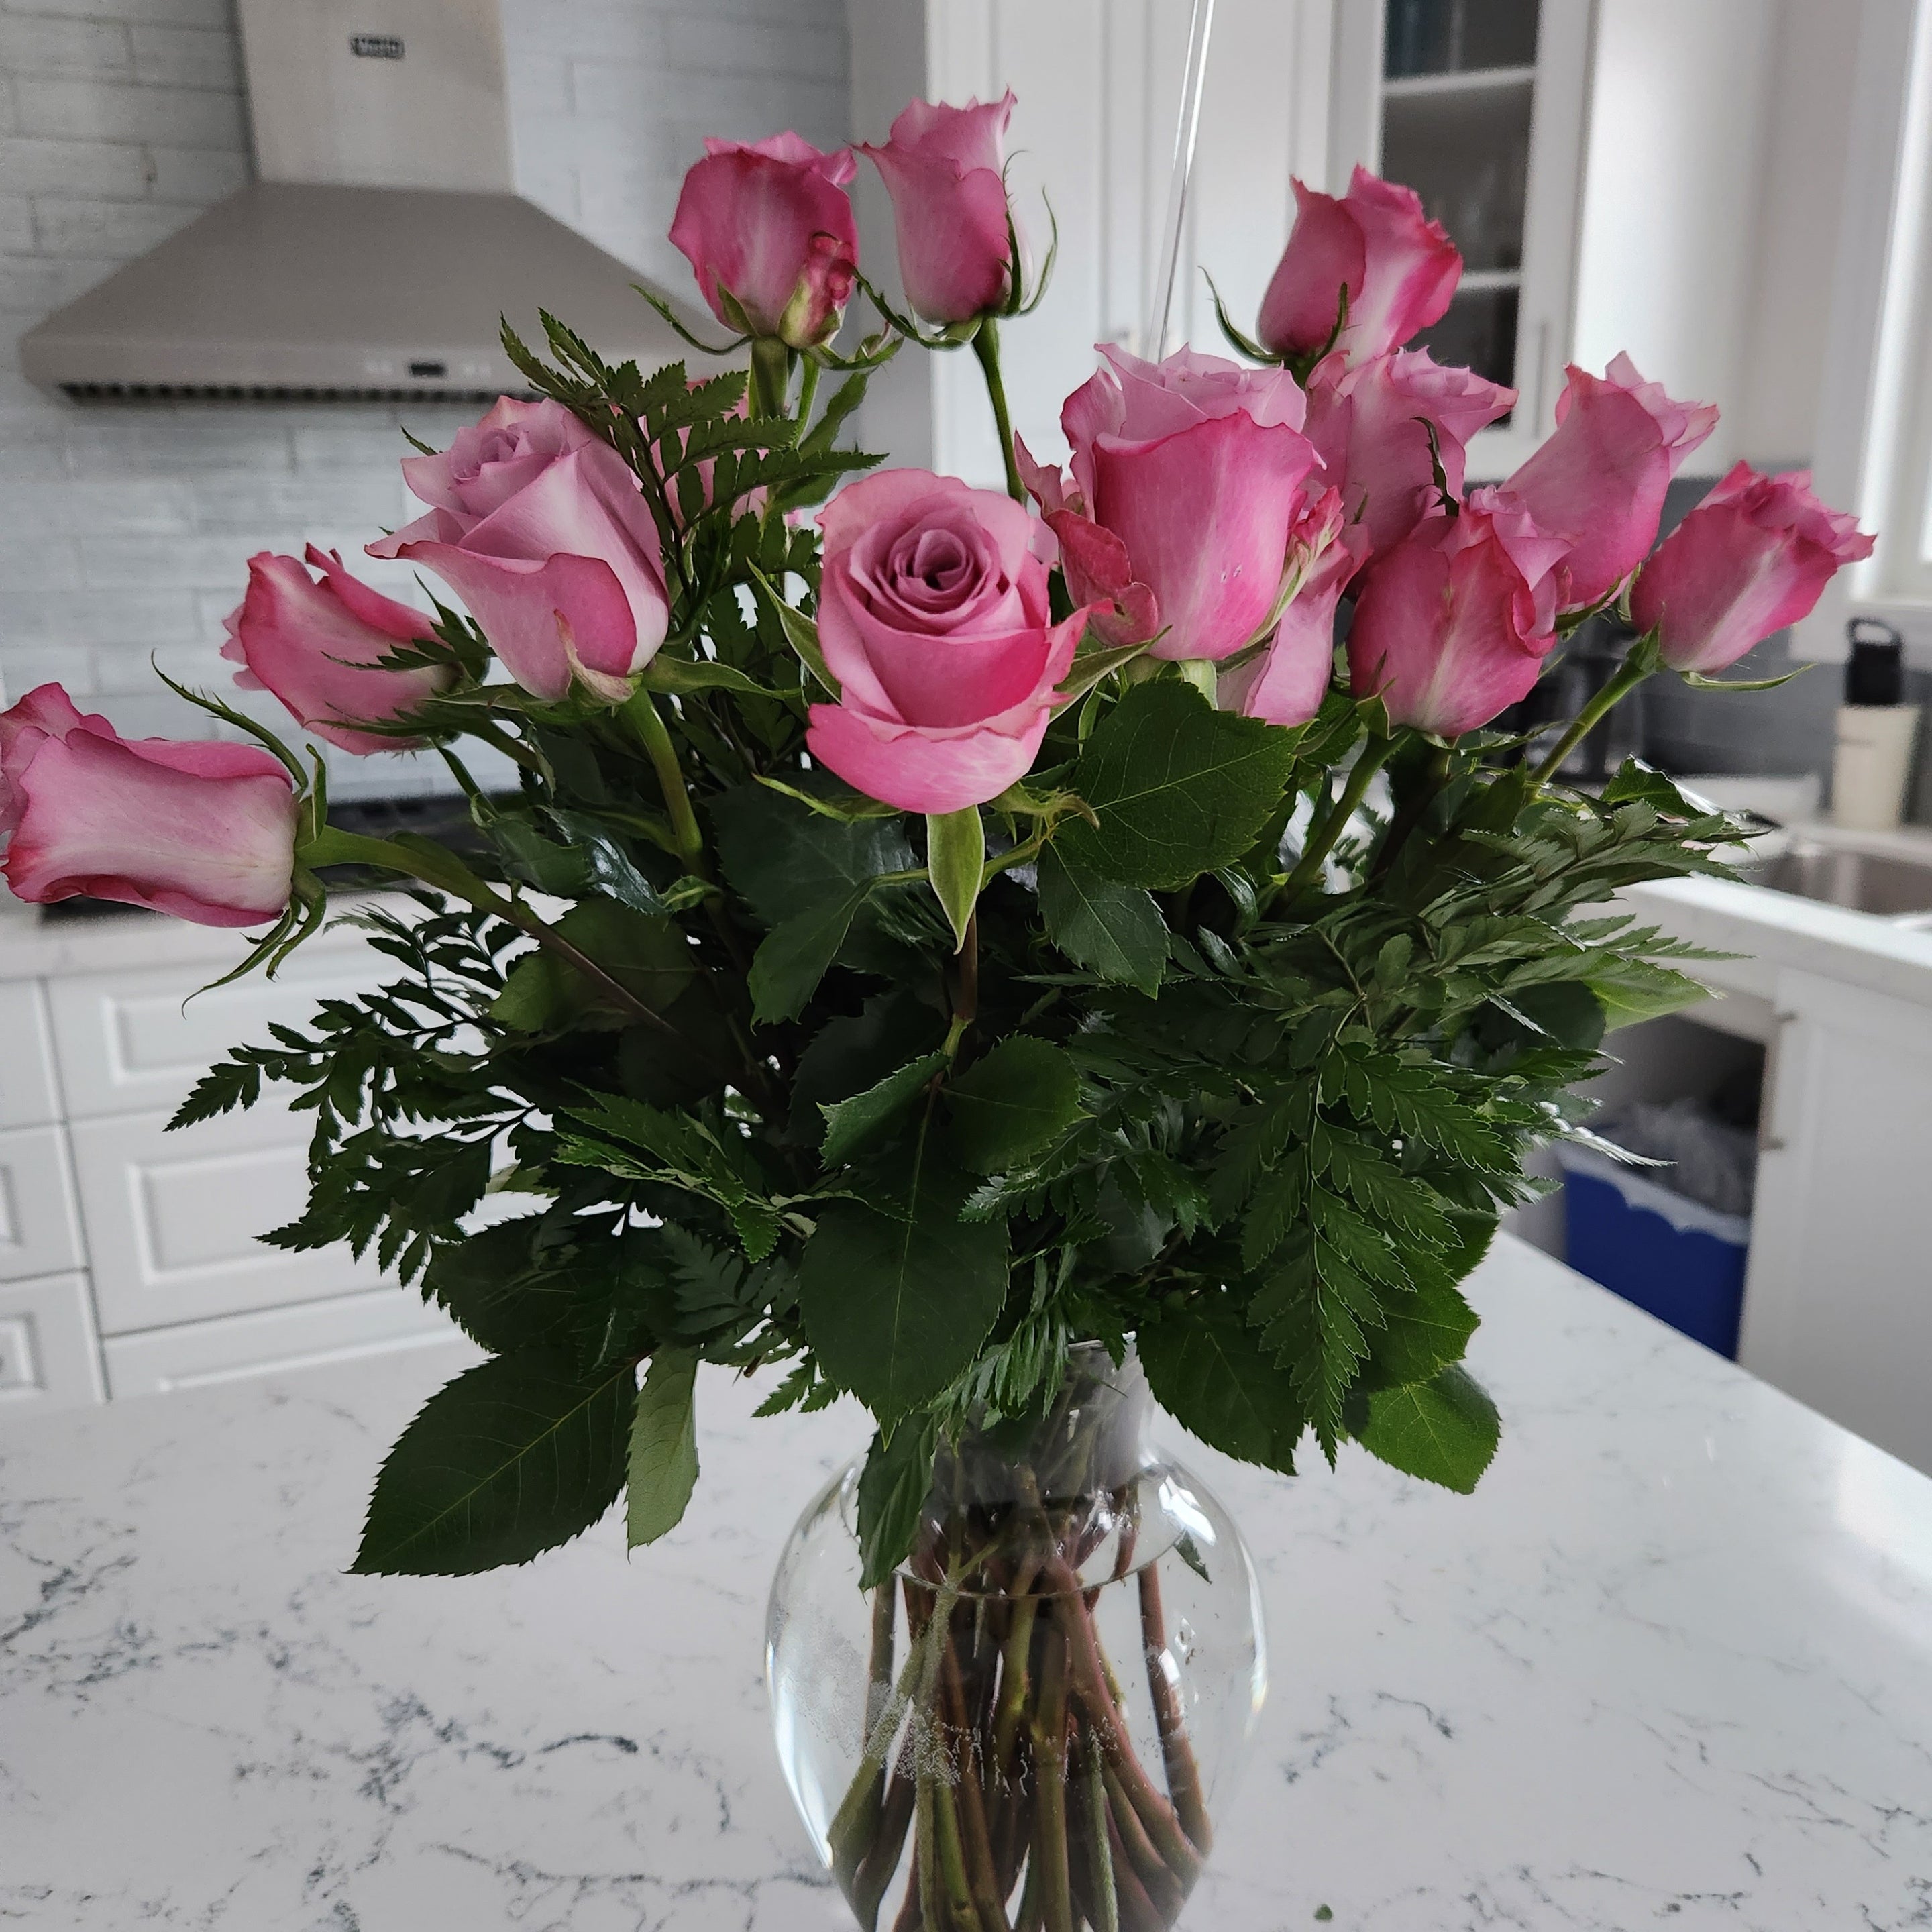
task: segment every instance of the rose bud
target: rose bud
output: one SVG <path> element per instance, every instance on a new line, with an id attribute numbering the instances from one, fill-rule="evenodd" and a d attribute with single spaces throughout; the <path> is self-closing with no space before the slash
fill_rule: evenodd
<path id="1" fill-rule="evenodd" d="M 821 152 L 792 131 L 748 145 L 707 137 L 705 156 L 686 176 L 668 238 L 690 260 L 705 301 L 725 326 L 802 350 L 823 344 L 836 332 L 857 274 L 858 245 L 854 214 L 844 188 L 856 171 L 850 150 Z"/>
<path id="2" fill-rule="evenodd" d="M 1006 496 L 920 470 L 885 471 L 846 486 L 819 515 L 824 548 L 817 622 L 825 661 L 843 688 L 840 702 L 813 706 L 807 742 L 812 757 L 868 795 L 908 812 L 944 814 L 993 799 L 1025 774 L 1034 760 L 1087 620 L 1083 609 L 1057 625 L 1050 620 L 1047 567 L 1034 550 L 1037 527 L 1028 511 Z"/>
<path id="3" fill-rule="evenodd" d="M 1808 470 L 1767 476 L 1739 462 L 1688 515 L 1642 567 L 1631 595 L 1632 619 L 1641 632 L 1658 632 L 1663 663 L 1675 670 L 1706 674 L 1729 668 L 1767 637 L 1808 616 L 1838 568 L 1872 554 L 1876 539 L 1858 531 L 1855 517 L 1831 509 L 1812 494 Z"/>
<path id="4" fill-rule="evenodd" d="M 578 680 L 613 702 L 625 695 L 627 677 L 649 662 L 664 638 L 668 616 L 657 528 L 628 466 L 559 402 L 525 403 L 502 398 L 476 425 L 459 431 L 448 452 L 405 458 L 401 466 L 412 493 L 432 507 L 427 514 L 366 548 L 370 556 L 416 561 L 442 578 L 466 604 L 513 679 L 536 697 L 560 699 Z"/>
<path id="5" fill-rule="evenodd" d="M 1555 586 L 1550 574 L 1566 546 L 1540 532 L 1522 502 L 1504 489 L 1474 490 L 1459 514 L 1426 516 L 1403 541 L 1373 561 L 1363 575 L 1346 649 L 1353 692 L 1358 698 L 1379 696 L 1393 723 L 1450 738 L 1486 724 L 1531 689 L 1554 642 Z"/>
<path id="6" fill-rule="evenodd" d="M 1270 353 L 1282 357 L 1307 356 L 1322 349 L 1335 331 L 1342 290 L 1348 292 L 1348 320 L 1334 345 L 1349 364 L 1365 362 L 1398 348 L 1445 313 L 1460 278 L 1462 259 L 1440 224 L 1428 220 L 1413 189 L 1383 180 L 1358 165 L 1346 194 L 1339 199 L 1293 183 L 1298 212 L 1288 242 L 1263 297 L 1258 323 L 1258 339 Z"/>
<path id="7" fill-rule="evenodd" d="M 1717 407 L 1671 400 L 1660 384 L 1644 382 L 1627 354 L 1618 354 L 1600 380 L 1572 364 L 1556 409 L 1556 429 L 1503 486 L 1526 503 L 1541 530 L 1567 542 L 1570 551 L 1559 569 L 1558 606 L 1569 610 L 1596 603 L 1616 590 L 1649 550 L 1656 536 L 1667 487 L 1686 458 L 1707 439 L 1718 420 Z"/>
<path id="8" fill-rule="evenodd" d="M 1110 602 L 1114 608 L 1096 624 L 1112 643 L 1154 640 L 1151 654 L 1162 658 L 1222 659 L 1258 639 L 1280 594 L 1291 529 L 1301 508 L 1301 484 L 1319 460 L 1300 428 L 1305 399 L 1293 379 L 1281 369 L 1252 370 L 1184 348 L 1155 365 L 1109 346 L 1102 350 L 1109 364 L 1066 399 L 1060 421 L 1072 448 L 1072 488 L 1024 455 L 1022 467 L 1060 544 L 1070 592 L 1076 602 Z"/>
<path id="9" fill-rule="evenodd" d="M 289 772 L 273 754 L 253 745 L 122 739 L 105 717 L 81 714 L 56 683 L 34 688 L 0 718 L 0 873 L 20 899 L 40 904 L 81 896 L 136 904 L 199 924 L 240 928 L 261 924 L 280 914 L 290 896 L 298 808 Z"/>
<path id="10" fill-rule="evenodd" d="M 262 553 L 250 559 L 248 586 L 242 602 L 224 622 L 230 638 L 222 656 L 243 667 L 234 679 L 239 687 L 272 692 L 307 730 L 345 751 L 358 754 L 414 749 L 422 739 L 385 736 L 354 728 L 356 722 L 379 722 L 404 716 L 453 681 L 454 670 L 433 665 L 404 670 L 380 668 L 377 662 L 406 644 L 434 639 L 433 627 L 422 614 L 379 593 L 348 573 L 338 556 L 308 546 L 307 562 L 322 574 L 316 582 L 297 558 Z"/>
<path id="11" fill-rule="evenodd" d="M 893 205 L 901 278 L 907 302 L 917 315 L 936 325 L 961 322 L 1000 307 L 1010 296 L 1013 265 L 1004 170 L 1004 139 L 1016 98 L 1010 89 L 999 101 L 957 107 L 914 100 L 893 121 L 886 145 L 860 148 L 878 166 Z"/>
<path id="12" fill-rule="evenodd" d="M 1289 571 L 1298 580 L 1275 634 L 1261 655 L 1220 676 L 1216 695 L 1220 706 L 1280 725 L 1297 726 L 1314 718 L 1328 691 L 1334 668 L 1335 616 L 1343 591 L 1369 554 L 1369 539 L 1361 524 L 1343 523 L 1341 494 L 1331 488 L 1309 496 L 1304 514 L 1291 539 Z"/>
<path id="13" fill-rule="evenodd" d="M 1435 451 L 1449 493 L 1460 498 L 1465 481 L 1467 443 L 1479 430 L 1512 409 L 1516 393 L 1460 368 L 1439 366 L 1423 351 L 1400 351 L 1351 366 L 1339 355 L 1325 358 L 1310 376 L 1306 432 L 1325 464 L 1327 480 L 1340 488 L 1347 518 L 1361 522 L 1373 550 L 1382 551 L 1407 533 L 1424 514 L 1439 506 L 1430 430 L 1435 430 Z"/>

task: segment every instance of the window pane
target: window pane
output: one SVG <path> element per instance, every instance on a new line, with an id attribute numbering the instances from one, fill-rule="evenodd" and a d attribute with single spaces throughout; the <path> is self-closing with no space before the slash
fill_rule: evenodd
<path id="1" fill-rule="evenodd" d="M 1526 82 L 1437 93 L 1390 93 L 1385 100 L 1382 171 L 1387 178 L 1414 188 L 1430 218 L 1441 222 L 1462 254 L 1466 268 L 1474 272 L 1516 270 L 1522 261 L 1532 88 Z"/>
<path id="2" fill-rule="evenodd" d="M 1460 291 L 1442 320 L 1421 333 L 1412 346 L 1425 348 L 1439 364 L 1466 366 L 1492 381 L 1514 386 L 1519 292 L 1512 286 Z"/>
<path id="3" fill-rule="evenodd" d="M 1532 64 L 1535 58 L 1539 10 L 1538 0 L 1388 0 L 1384 47 L 1384 74 L 1391 77 Z"/>

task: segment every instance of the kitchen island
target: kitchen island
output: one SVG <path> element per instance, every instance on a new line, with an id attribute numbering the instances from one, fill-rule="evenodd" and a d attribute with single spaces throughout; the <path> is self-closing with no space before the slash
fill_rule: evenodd
<path id="1" fill-rule="evenodd" d="M 770 1744 L 760 1665 L 764 1594 L 782 1538 L 811 1494 L 867 1432 L 856 1409 L 753 1423 L 754 1392 L 711 1370 L 699 1382 L 701 1478 L 686 1523 L 627 1563 L 616 1519 L 526 1568 L 462 1580 L 347 1577 L 368 1484 L 394 1431 L 466 1352 L 439 1342 L 406 1354 L 0 1424 L 0 1924 L 116 1932 L 136 1924 L 266 1932 L 787 1932 L 849 1923 L 794 1815 Z M 1184 1924 L 1230 1932 L 1287 1932 L 1328 1908 L 1336 1932 L 1437 1932 L 1488 1927 L 1898 1931 L 1932 1923 L 1932 1482 L 1522 1246 L 1504 1240 L 1471 1283 L 1484 1319 L 1472 1356 L 1506 1418 L 1502 1450 L 1472 1498 L 1410 1482 L 1356 1452 L 1292 1481 L 1184 1450 L 1246 1532 L 1264 1580 L 1274 1682 L 1250 1768 Z"/>

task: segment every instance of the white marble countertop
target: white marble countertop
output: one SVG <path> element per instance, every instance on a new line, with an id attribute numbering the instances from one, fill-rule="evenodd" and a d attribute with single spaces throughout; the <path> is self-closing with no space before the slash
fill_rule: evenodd
<path id="1" fill-rule="evenodd" d="M 703 1473 L 691 1518 L 668 1542 L 626 1563 L 616 1520 L 524 1570 L 448 1582 L 346 1577 L 367 1485 L 392 1432 L 460 1354 L 451 1348 L 0 1426 L 0 1924 L 116 1932 L 137 1924 L 260 1932 L 783 1932 L 848 1923 L 792 1813 L 768 1736 L 760 1636 L 769 1574 L 793 1517 L 864 1432 L 856 1412 L 752 1424 L 748 1392 L 711 1372 L 699 1385 Z M 1473 1285 L 1486 1319 L 1472 1353 L 1507 1418 L 1504 1448 L 1473 1498 L 1411 1484 L 1354 1453 L 1294 1483 L 1196 1456 L 1246 1531 L 1264 1574 L 1276 1676 L 1253 1761 L 1184 1924 L 1232 1932 L 1300 1932 L 1326 1904 L 1336 1932 L 1450 1932 L 1492 1927 L 1893 1932 L 1932 1924 L 1932 1484 L 1530 1251 L 1506 1244 Z"/>

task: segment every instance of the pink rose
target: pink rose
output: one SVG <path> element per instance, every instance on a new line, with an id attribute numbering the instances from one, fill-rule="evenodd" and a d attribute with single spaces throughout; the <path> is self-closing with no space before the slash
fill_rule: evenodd
<path id="1" fill-rule="evenodd" d="M 1072 448 L 1072 488 L 1021 452 L 1022 469 L 1060 544 L 1070 592 L 1076 602 L 1110 602 L 1115 608 L 1096 626 L 1114 643 L 1155 638 L 1154 656 L 1220 660 L 1256 640 L 1277 600 L 1286 563 L 1290 529 L 1301 509 L 1301 484 L 1319 460 L 1300 428 L 1306 401 L 1294 380 L 1282 369 L 1251 370 L 1184 348 L 1156 365 L 1109 345 L 1101 350 L 1109 364 L 1067 398 L 1060 421 Z"/>
<path id="2" fill-rule="evenodd" d="M 1684 460 L 1707 439 L 1718 419 L 1715 406 L 1679 404 L 1667 398 L 1660 384 L 1644 382 L 1627 355 L 1618 354 L 1601 380 L 1572 365 L 1556 409 L 1556 430 L 1508 480 L 1504 488 L 1522 499 L 1542 530 L 1564 538 L 1570 548 L 1559 575 L 1559 602 L 1565 610 L 1593 604 L 1613 591 L 1646 556 L 1656 536 L 1666 488 Z"/>
<path id="3" fill-rule="evenodd" d="M 1844 564 L 1870 556 L 1876 540 L 1858 531 L 1855 517 L 1832 510 L 1811 494 L 1809 470 L 1763 476 L 1741 461 L 1692 512 L 1642 568 L 1632 593 L 1631 615 L 1640 631 L 1659 634 L 1663 662 L 1673 669 L 1707 674 L 1728 668 L 1766 638 L 1810 614 L 1828 580 Z"/>
<path id="4" fill-rule="evenodd" d="M 788 131 L 752 145 L 706 138 L 705 158 L 686 175 L 669 238 L 690 260 L 704 299 L 724 325 L 801 349 L 822 344 L 834 333 L 856 276 L 858 246 L 854 214 L 844 188 L 854 176 L 856 164 L 849 149 L 824 153 Z"/>
<path id="5" fill-rule="evenodd" d="M 1346 650 L 1356 697 L 1380 696 L 1393 722 L 1450 738 L 1486 723 L 1530 690 L 1554 641 L 1555 587 L 1550 573 L 1566 546 L 1542 534 L 1521 501 L 1504 489 L 1476 489 L 1457 514 L 1432 514 L 1364 574 Z"/>
<path id="6" fill-rule="evenodd" d="M 812 757 L 864 793 L 906 811 L 940 814 L 990 800 L 1022 777 L 1033 763 L 1086 620 L 1084 610 L 1057 625 L 1050 621 L 1046 566 L 1034 550 L 1036 526 L 1028 511 L 1006 496 L 920 470 L 885 471 L 846 486 L 820 514 L 824 556 L 817 622 L 825 660 L 843 688 L 840 702 L 813 706 L 807 746 Z"/>
<path id="7" fill-rule="evenodd" d="M 515 681 L 539 698 L 561 698 L 577 678 L 610 700 L 624 694 L 624 680 L 650 662 L 665 635 L 668 616 L 656 527 L 628 466 L 563 406 L 550 400 L 530 404 L 502 398 L 478 424 L 459 432 L 447 453 L 405 458 L 402 467 L 412 491 L 432 509 L 400 530 L 367 547 L 370 556 L 416 560 L 444 579 L 466 603 Z"/>
<path id="8" fill-rule="evenodd" d="M 298 808 L 288 772 L 274 755 L 252 745 L 122 740 L 105 717 L 82 715 L 58 684 L 36 688 L 0 717 L 0 838 L 8 842 L 0 871 L 20 898 L 44 904 L 80 895 L 133 904 L 200 924 L 244 928 L 274 919 L 286 905 L 291 888 Z"/>
<path id="9" fill-rule="evenodd" d="M 1328 689 L 1334 668 L 1335 614 L 1343 590 L 1369 555 L 1369 539 L 1361 524 L 1344 523 L 1341 494 L 1332 488 L 1307 495 L 1305 509 L 1291 538 L 1289 572 L 1297 584 L 1276 633 L 1261 655 L 1220 676 L 1216 694 L 1220 706 L 1286 727 L 1304 724 L 1315 717 Z"/>
<path id="10" fill-rule="evenodd" d="M 877 165 L 892 202 L 902 280 L 908 302 L 916 314 L 934 325 L 963 322 L 1001 306 L 1010 295 L 1013 265 L 1004 171 L 1004 139 L 1016 99 L 1010 89 L 999 101 L 957 107 L 914 100 L 893 121 L 886 145 L 860 148 Z"/>
<path id="11" fill-rule="evenodd" d="M 1373 550 L 1388 549 L 1438 504 L 1429 433 L 1432 424 L 1448 489 L 1460 498 L 1466 476 L 1466 443 L 1477 432 L 1511 410 L 1516 394 L 1462 368 L 1438 365 L 1423 351 L 1400 351 L 1352 365 L 1340 354 L 1325 358 L 1309 377 L 1306 433 L 1325 464 L 1328 479 L 1341 489 L 1347 516 L 1363 521 Z"/>
<path id="12" fill-rule="evenodd" d="M 308 730 L 346 751 L 360 754 L 410 749 L 424 741 L 380 735 L 352 728 L 356 721 L 381 722 L 404 716 L 452 681 L 454 671 L 439 666 L 394 670 L 376 668 L 377 661 L 407 642 L 433 639 L 434 628 L 422 614 L 380 594 L 348 574 L 338 555 L 308 546 L 306 561 L 322 573 L 317 583 L 296 558 L 262 553 L 250 560 L 248 586 L 242 603 L 224 621 L 230 639 L 221 655 L 244 668 L 235 674 L 238 686 L 272 692 Z"/>
<path id="13" fill-rule="evenodd" d="M 1462 274 L 1462 258 L 1441 226 L 1426 219 L 1414 190 L 1382 179 L 1358 165 L 1346 195 L 1339 199 L 1293 183 L 1298 212 L 1288 244 L 1263 297 L 1258 323 L 1258 339 L 1270 353 L 1285 357 L 1309 355 L 1322 348 L 1335 328 L 1342 290 L 1348 295 L 1348 321 L 1335 345 L 1350 364 L 1368 361 L 1397 348 L 1444 314 Z"/>

